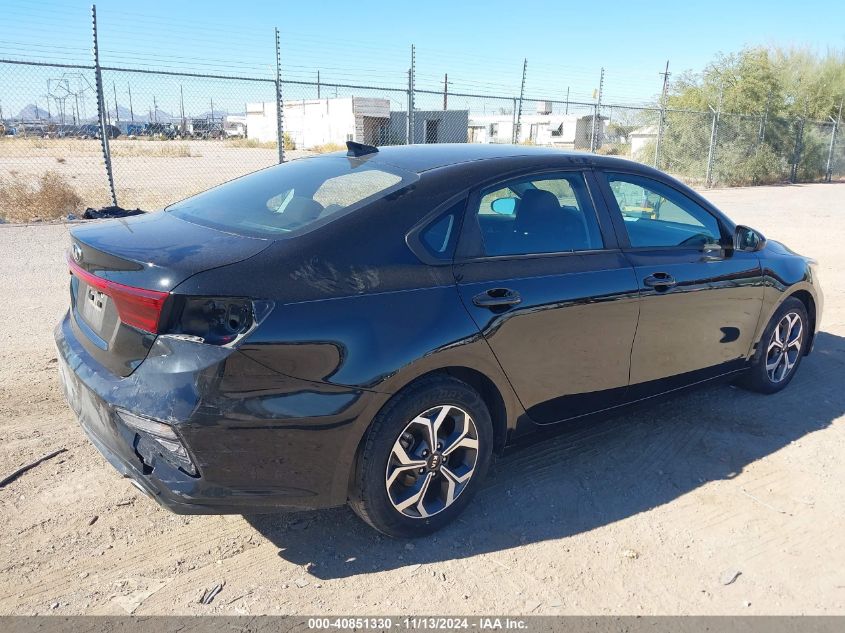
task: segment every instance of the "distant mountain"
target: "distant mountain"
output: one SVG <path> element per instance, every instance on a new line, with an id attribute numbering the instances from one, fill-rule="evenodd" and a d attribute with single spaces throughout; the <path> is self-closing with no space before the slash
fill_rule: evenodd
<path id="1" fill-rule="evenodd" d="M 48 112 L 33 104 L 28 104 L 18 113 L 17 118 L 23 120 L 33 120 L 48 119 Z"/>
<path id="2" fill-rule="evenodd" d="M 118 117 L 116 117 L 115 109 L 113 104 L 108 104 L 108 117 L 111 123 L 115 124 L 119 118 L 119 122 L 126 122 L 145 123 L 151 121 L 156 121 L 160 123 L 178 122 L 179 117 L 159 108 L 155 113 L 148 108 L 134 107 L 131 112 L 129 108 L 122 105 L 118 105 L 117 110 Z"/>
<path id="3" fill-rule="evenodd" d="M 180 117 L 160 108 L 154 113 L 147 109 L 136 108 L 131 112 L 129 108 L 122 105 L 118 105 L 116 114 L 114 106 L 110 105 L 108 109 L 108 118 L 111 123 L 124 122 L 146 123 L 152 121 L 156 121 L 160 123 L 179 123 Z M 52 117 L 48 116 L 48 112 L 35 104 L 27 104 L 14 118 L 18 120 L 31 121 L 39 120 L 60 123 L 60 117 L 54 113 Z M 218 121 L 227 115 L 238 115 L 243 116 L 245 112 L 233 112 L 215 109 L 213 113 L 209 110 L 198 113 L 186 112 L 186 119 L 207 119 L 212 117 Z M 96 116 L 90 116 L 80 120 L 80 123 L 89 123 L 98 121 Z M 72 123 L 72 113 L 65 112 L 65 123 Z"/>
<path id="4" fill-rule="evenodd" d="M 140 112 L 131 112 L 129 108 L 119 105 L 118 106 L 117 111 L 118 117 L 115 116 L 115 110 L 113 105 L 110 105 L 108 111 L 109 117 L 114 124 L 118 118 L 121 121 L 130 121 L 134 118 L 134 122 L 146 122 L 148 118 L 148 114 L 146 111 L 142 113 Z"/>
<path id="5" fill-rule="evenodd" d="M 226 110 L 207 110 L 198 114 L 186 114 L 186 118 L 195 118 L 206 119 L 211 118 L 219 120 L 228 115 L 240 116 L 244 116 L 246 112 L 234 112 Z"/>

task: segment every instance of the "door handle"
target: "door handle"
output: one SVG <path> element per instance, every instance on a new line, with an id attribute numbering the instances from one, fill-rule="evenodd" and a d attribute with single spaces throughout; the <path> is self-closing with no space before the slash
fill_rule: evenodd
<path id="1" fill-rule="evenodd" d="M 658 291 L 667 289 L 676 286 L 677 282 L 670 274 L 663 272 L 656 272 L 646 277 L 643 281 L 645 286 L 657 289 Z"/>
<path id="2" fill-rule="evenodd" d="M 472 300 L 475 305 L 480 307 L 493 308 L 508 307 L 516 305 L 521 302 L 521 296 L 517 291 L 505 288 L 493 288 L 474 296 Z"/>

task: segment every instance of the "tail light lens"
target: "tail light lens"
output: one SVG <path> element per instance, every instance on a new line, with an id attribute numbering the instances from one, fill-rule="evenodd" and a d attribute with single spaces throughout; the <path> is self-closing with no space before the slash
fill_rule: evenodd
<path id="1" fill-rule="evenodd" d="M 169 293 L 167 292 L 144 289 L 122 284 L 99 277 L 85 270 L 74 261 L 68 258 L 70 273 L 111 298 L 119 315 L 120 320 L 125 324 L 150 333 L 157 333 L 162 310 Z"/>
<path id="2" fill-rule="evenodd" d="M 207 344 L 224 345 L 232 343 L 247 333 L 268 314 L 272 306 L 269 302 L 255 301 L 245 298 L 221 297 L 179 297 L 177 294 L 174 298 L 173 318 L 167 333 L 193 337 Z"/>

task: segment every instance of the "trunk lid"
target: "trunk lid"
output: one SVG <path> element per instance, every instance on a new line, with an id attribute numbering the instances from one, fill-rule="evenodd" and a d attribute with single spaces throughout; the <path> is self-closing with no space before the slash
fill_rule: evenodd
<path id="1" fill-rule="evenodd" d="M 199 272 L 244 260 L 260 252 L 270 244 L 269 240 L 231 234 L 182 220 L 165 211 L 81 226 L 71 230 L 72 242 L 67 261 L 71 274 L 71 319 L 74 332 L 87 351 L 108 370 L 120 376 L 128 376 L 142 363 L 158 333 L 158 324 L 166 321 L 170 291 L 186 279 Z"/>

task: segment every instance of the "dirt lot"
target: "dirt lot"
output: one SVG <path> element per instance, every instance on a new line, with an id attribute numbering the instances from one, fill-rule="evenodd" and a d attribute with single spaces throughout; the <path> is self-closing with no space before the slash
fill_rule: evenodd
<path id="1" fill-rule="evenodd" d="M 575 430 L 499 460 L 485 488 L 457 524 L 427 540 L 393 541 L 376 535 L 345 508 L 297 515 L 254 517 L 178 517 L 158 508 L 120 478 L 84 437 L 61 397 L 50 330 L 66 306 L 66 274 L 61 256 L 68 239 L 65 226 L 0 227 L 0 298 L 7 315 L 0 329 L 0 476 L 60 446 L 69 452 L 34 469 L 0 491 L 0 614 L 199 614 L 299 614 L 472 613 L 555 614 L 845 614 L 845 275 L 845 183 L 712 191 L 709 195 L 735 218 L 820 260 L 827 304 L 818 345 L 786 392 L 767 398 L 727 386 L 706 389 L 648 409 Z M 210 606 L 197 605 L 198 593 L 225 580 L 225 587 Z"/>
<path id="2" fill-rule="evenodd" d="M 155 209 L 244 174 L 276 164 L 278 157 L 277 149 L 265 147 L 243 147 L 244 141 L 202 140 L 147 140 L 113 139 L 111 145 L 115 187 L 119 204 L 125 208 Z M 82 199 L 82 206 L 106 206 L 110 201 L 100 142 L 94 139 L 11 139 L 0 136 L 0 174 L 8 173 L 15 180 L 34 182 L 47 171 L 56 172 L 68 182 Z M 290 150 L 285 153 L 288 159 L 309 155 L 311 152 Z"/>

